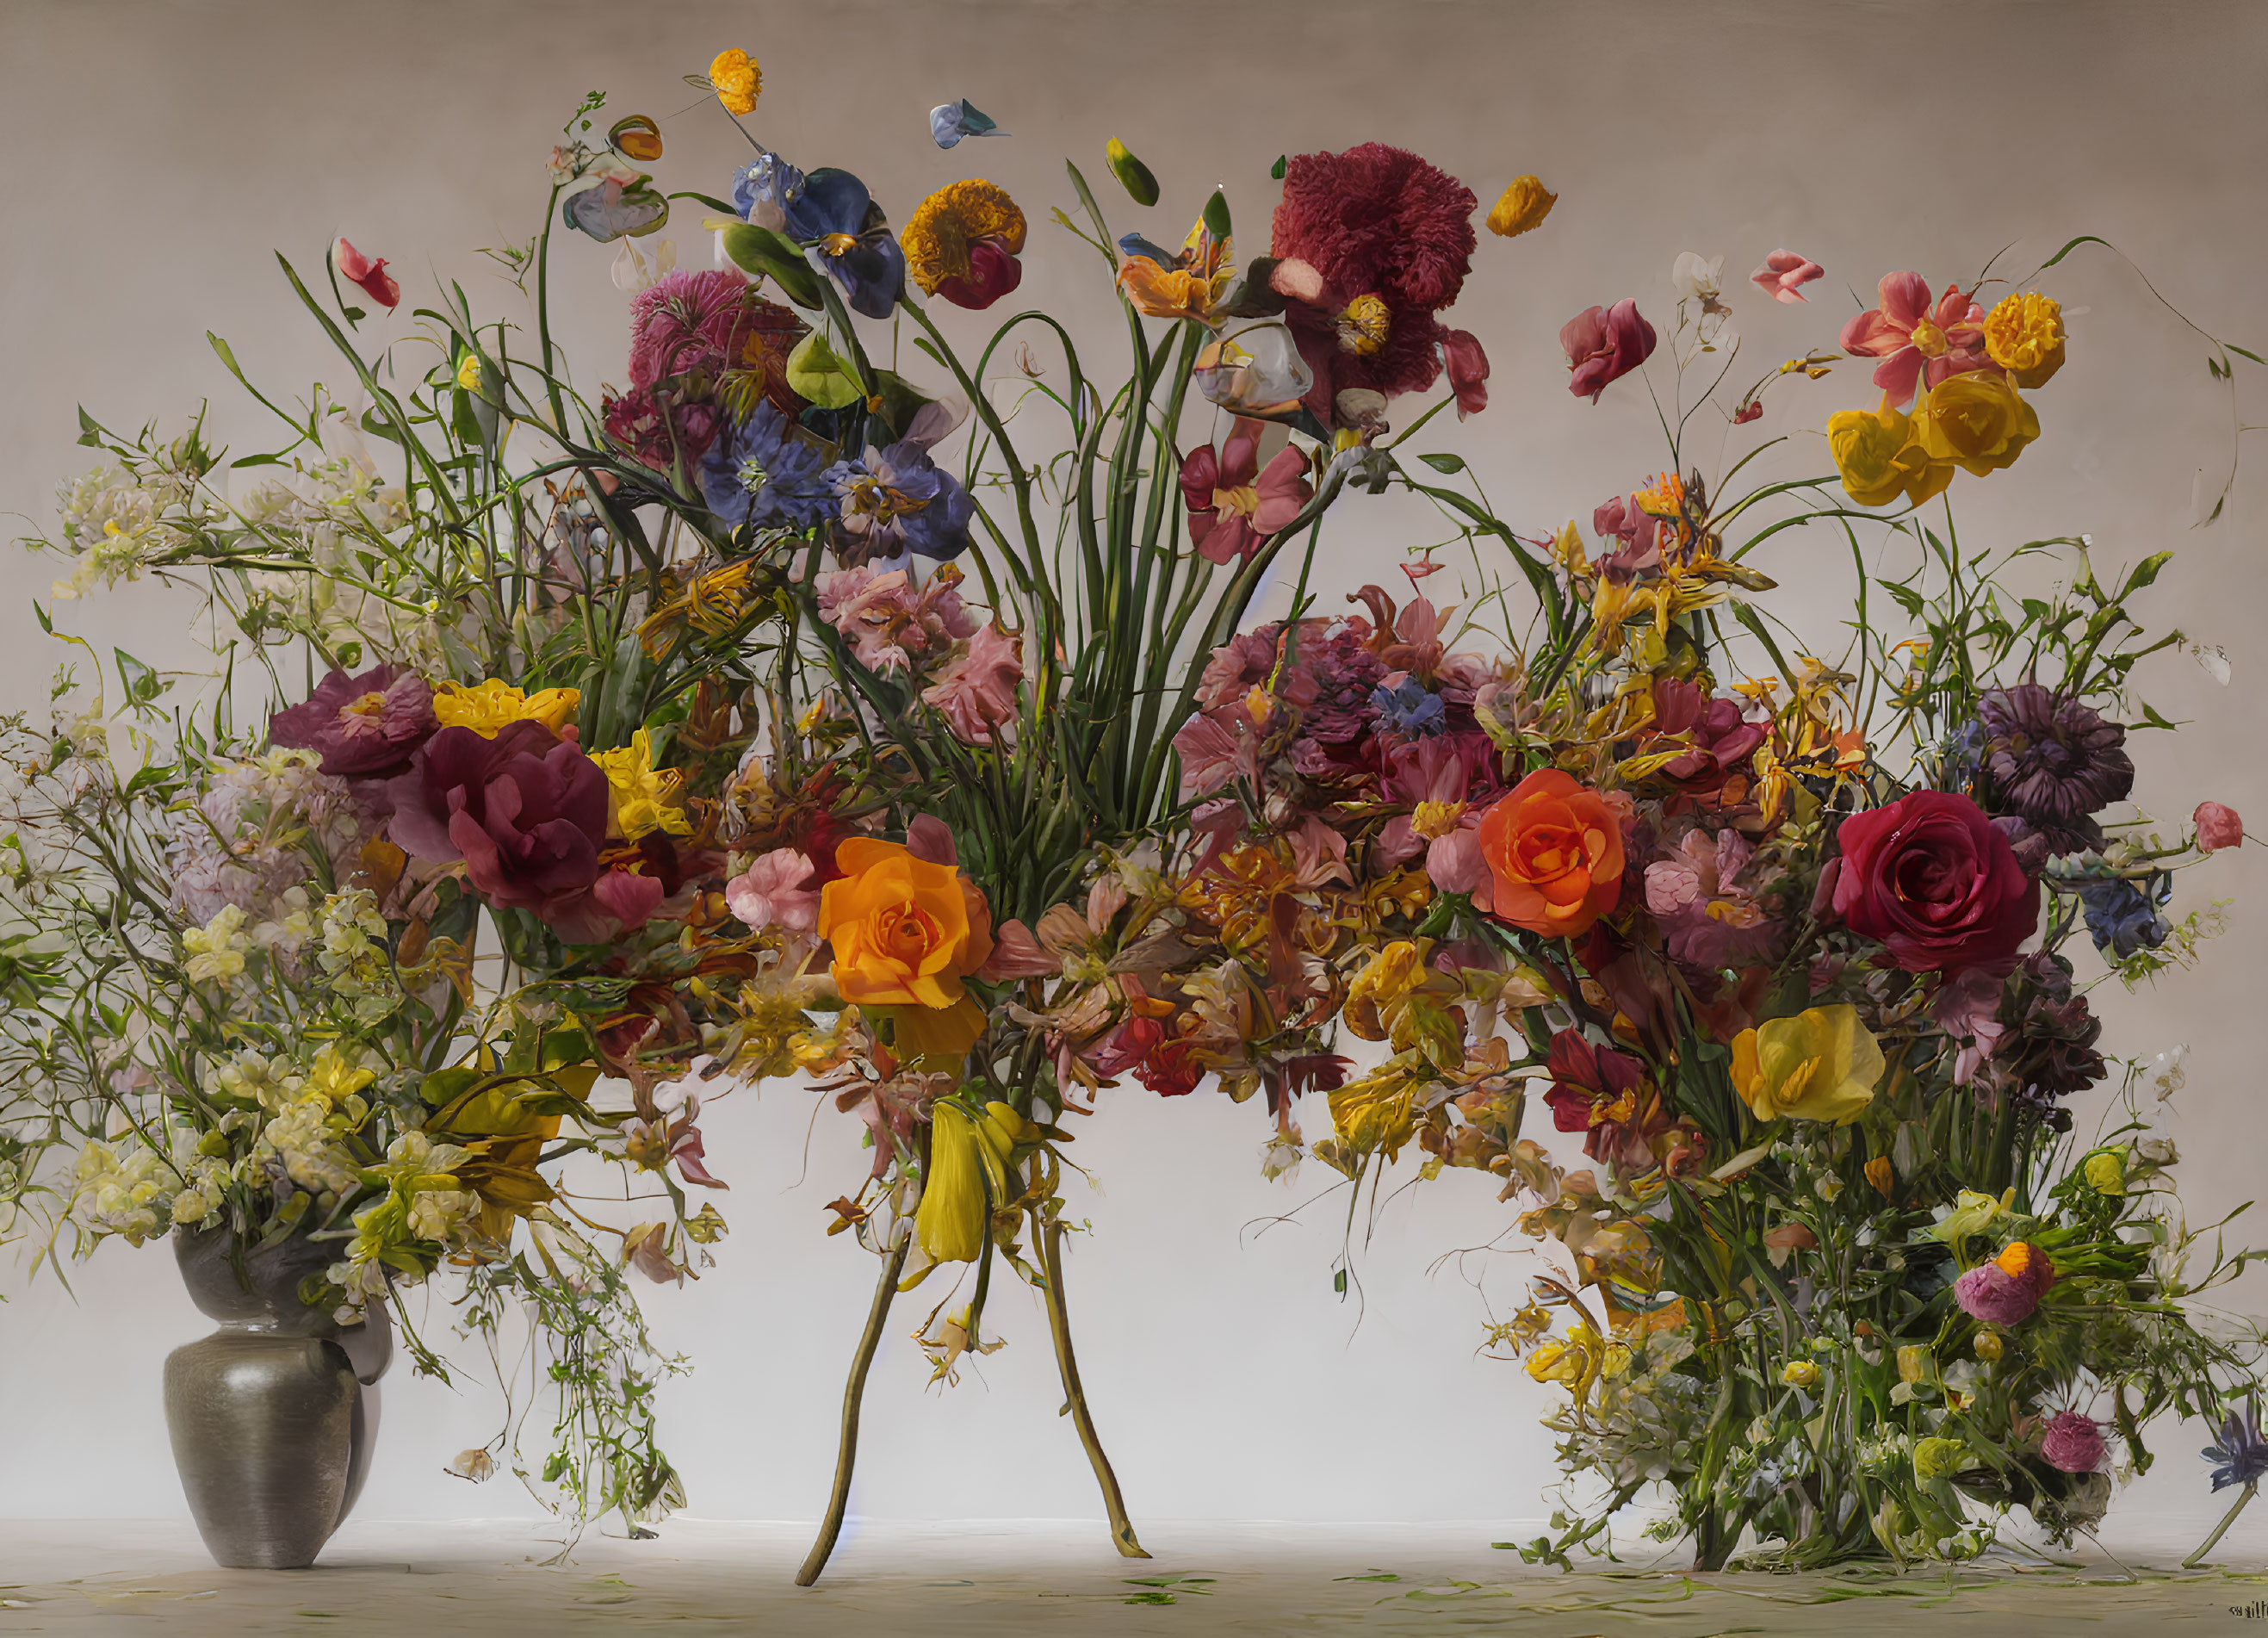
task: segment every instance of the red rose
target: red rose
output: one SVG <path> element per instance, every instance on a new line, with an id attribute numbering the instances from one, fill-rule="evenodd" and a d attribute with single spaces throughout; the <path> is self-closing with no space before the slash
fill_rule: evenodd
<path id="1" fill-rule="evenodd" d="M 1881 808 L 1845 818 L 1837 832 L 1842 857 L 1833 891 L 1833 909 L 1854 932 L 1881 941 L 1899 966 L 1910 971 L 1955 970 L 2009 957 L 2036 927 L 2040 902 L 2039 884 L 2025 874 L 2010 844 L 1974 802 L 1964 795 L 1919 790 Z"/>

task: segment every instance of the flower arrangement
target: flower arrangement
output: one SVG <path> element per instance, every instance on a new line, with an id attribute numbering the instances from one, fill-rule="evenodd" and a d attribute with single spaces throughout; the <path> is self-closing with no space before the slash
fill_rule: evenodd
<path id="1" fill-rule="evenodd" d="M 763 74 L 737 48 L 692 79 L 749 146 L 718 195 L 660 190 L 661 124 L 585 100 L 553 151 L 543 231 L 494 255 L 533 322 L 484 318 L 456 288 L 404 328 L 387 263 L 335 241 L 323 292 L 281 265 L 359 388 L 275 411 L 290 441 L 248 456 L 84 424 L 106 462 L 63 497 L 63 600 L 148 573 L 195 589 L 217 662 L 193 702 L 131 655 L 59 679 L 52 722 L 10 720 L 10 1084 L 41 1088 L 7 1140 L 11 1184 L 78 1243 L 224 1230 L 247 1248 L 302 1235 L 337 1249 L 305 1295 L 352 1321 L 446 1272 L 467 1289 L 460 1326 L 493 1354 L 523 1311 L 556 1431 L 531 1481 L 638 1531 L 681 1499 L 652 1415 L 660 1376 L 628 1275 L 681 1284 L 725 1233 L 699 1115 L 729 1089 L 793 1075 L 863 1122 L 872 1159 L 828 1210 L 879 1262 L 870 1318 L 852 1355 L 833 1502 L 801 1579 L 823 1568 L 845 1509 L 865 1376 L 897 1296 L 934 1280 L 918 1336 L 939 1381 L 983 1352 L 996 1281 L 1035 1290 L 1119 1551 L 1143 1557 L 1079 1378 L 1065 1296 L 1068 1147 L 1108 1091 L 1260 1099 L 1267 1177 L 1315 1157 L 1359 1195 L 1407 1150 L 1497 1179 L 1550 1270 L 1491 1340 L 1564 1389 L 1562 1465 L 1589 1493 L 1529 1554 L 1563 1563 L 1651 1483 L 1712 1568 L 1749 1532 L 1787 1563 L 1974 1553 L 2012 1505 L 2060 1535 L 2091 1524 L 2158 1412 L 2228 1417 L 2215 1458 L 2252 1493 L 2257 1351 L 2199 1322 L 2192 1300 L 2243 1267 L 2183 1228 L 2149 1110 L 2179 1071 L 2107 1060 L 2067 947 L 2080 929 L 2129 983 L 2188 960 L 2214 918 L 2163 919 L 2169 876 L 2244 834 L 2217 803 L 2171 839 L 2132 816 L 2133 668 L 2155 652 L 2134 611 L 2166 557 L 2103 579 L 2084 538 L 1963 552 L 1948 493 L 2018 461 L 2067 343 L 2058 306 L 2028 278 L 1995 299 L 1896 272 L 1839 338 L 1722 401 L 1684 402 L 1684 370 L 1738 355 L 1718 262 L 1679 258 L 1668 467 L 1551 535 L 1517 534 L 1443 453 L 1405 458 L 1434 417 L 1487 409 L 1484 344 L 1447 321 L 1480 247 L 1474 194 L 1419 156 L 1379 143 L 1285 158 L 1262 255 L 1217 191 L 1175 248 L 1114 225 L 1077 166 L 1057 218 L 1114 285 L 1130 358 L 1114 383 L 1049 314 L 1021 311 L 957 348 L 929 304 L 985 312 L 1017 290 L 1032 228 L 1018 201 L 972 177 L 892 217 L 850 171 L 796 166 L 754 134 Z M 1762 446 L 1707 480 L 1683 444 L 1695 414 L 1749 425 L 1768 390 L 1845 369 L 1870 358 L 1879 401 L 1827 418 L 1823 473 L 1735 486 Z M 1393 487 L 1425 498 L 1474 563 L 1463 593 L 1435 601 L 1436 543 L 1333 611 L 1309 593 L 1326 514 Z M 1852 545 L 1858 638 L 1840 661 L 1785 647 L 1763 609 L 1768 542 L 1814 527 Z M 578 389 L 549 319 L 554 232 L 614 244 L 630 329 L 620 387 Z M 1629 298 L 1586 308 L 1559 330 L 1576 398 L 1635 391 L 1663 336 Z M 1542 227 L 1557 196 L 1521 176 L 1484 219 L 1504 240 Z M 1803 305 L 1820 265 L 1779 248 L 1752 276 L 1763 297 Z M 697 271 L 655 233 L 691 201 L 717 257 Z M 963 100 L 932 111 L 939 148 L 1001 134 Z M 1156 179 L 1115 139 L 1106 166 L 1137 210 L 1155 206 Z M 1521 1134 L 1530 1087 L 1590 1168 Z M 2110 1078 L 2118 1114 L 2082 1141 L 2066 1105 Z M 2055 557 L 2062 578 L 2016 603 L 1999 579 Z M 448 1370 L 443 1339 L 410 1332 L 421 1368 Z"/>

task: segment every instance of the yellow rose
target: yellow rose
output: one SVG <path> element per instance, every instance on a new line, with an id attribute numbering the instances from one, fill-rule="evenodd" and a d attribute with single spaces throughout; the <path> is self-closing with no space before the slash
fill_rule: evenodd
<path id="1" fill-rule="evenodd" d="M 742 48 L 732 48 L 719 54 L 711 63 L 708 77 L 712 89 L 724 107 L 734 115 L 746 115 L 753 111 L 762 90 L 761 69 Z"/>
<path id="2" fill-rule="evenodd" d="M 1732 1077 L 1735 1088 L 1760 1121 L 1786 1118 L 1847 1124 L 1867 1105 L 1886 1066 L 1884 1056 L 1874 1037 L 1859 1022 L 1855 1007 L 1840 1004 L 1771 1021 L 1742 1032 L 1734 1042 Z"/>
<path id="3" fill-rule="evenodd" d="M 832 975 L 844 1001 L 865 1007 L 897 1007 L 895 1049 L 901 1059 L 947 1058 L 966 1051 L 982 1032 L 984 1015 L 965 992 L 962 981 L 983 965 L 993 951 L 989 909 L 980 890 L 954 867 L 921 860 L 902 844 L 860 837 L 845 840 L 836 849 L 836 862 L 843 875 L 822 886 L 816 931 L 833 946 Z"/>
<path id="4" fill-rule="evenodd" d="M 1984 337 L 1987 357 L 2007 371 L 2017 386 L 2029 390 L 2043 385 L 2061 368 L 2066 358 L 2066 336 L 2060 320 L 2060 306 L 2055 299 L 2036 292 L 2015 292 L 1999 301 L 1984 322 Z"/>
<path id="5" fill-rule="evenodd" d="M 1546 190 L 1538 177 L 1529 174 L 1518 177 L 1506 190 L 1485 220 L 1490 232 L 1504 237 L 1516 236 L 1541 225 L 1556 203 L 1557 196 Z"/>
<path id="6" fill-rule="evenodd" d="M 2012 465 L 2025 446 L 2040 435 L 2036 414 L 2008 381 L 1980 371 L 1950 376 L 1930 390 L 1914 419 L 1918 441 L 1933 462 L 1954 461 L 1973 475 L 1981 476 Z"/>
<path id="7" fill-rule="evenodd" d="M 525 719 L 538 721 L 556 734 L 560 733 L 579 707 L 579 691 L 572 688 L 547 689 L 531 696 L 493 677 L 471 687 L 453 681 L 444 681 L 435 689 L 432 704 L 435 717 L 441 727 L 468 727 L 485 738 L 493 738 L 510 723 Z"/>
<path id="8" fill-rule="evenodd" d="M 1822 1373 L 1818 1364 L 1810 1361 L 1792 1361 L 1783 1367 L 1780 1379 L 1783 1384 L 1807 1390 L 1816 1389 L 1822 1379 Z"/>
<path id="9" fill-rule="evenodd" d="M 1917 440 L 1912 419 L 1889 404 L 1887 395 L 1877 411 L 1847 410 L 1830 416 L 1827 429 L 1830 450 L 1847 493 L 1862 506 L 1884 506 L 1894 503 L 1901 495 L 1916 506 L 1942 492 L 1952 479 L 1951 465 L 1933 461 Z"/>

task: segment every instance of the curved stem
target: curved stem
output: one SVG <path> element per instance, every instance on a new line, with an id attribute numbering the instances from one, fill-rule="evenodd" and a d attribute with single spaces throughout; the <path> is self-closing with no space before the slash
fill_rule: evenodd
<path id="1" fill-rule="evenodd" d="M 1114 1543 L 1123 1557 L 1145 1560 L 1152 1556 L 1141 1547 L 1130 1522 L 1113 1469 L 1099 1440 L 1080 1382 L 1064 1298 L 1062 1243 L 1064 1228 L 1058 1219 L 1047 1223 L 1043 1243 L 1043 1264 L 1047 1280 L 1046 1303 L 1068 1410 L 1101 1490 Z"/>
<path id="2" fill-rule="evenodd" d="M 845 1386 L 836 1471 L 829 1504 L 819 1534 L 795 1579 L 797 1585 L 807 1587 L 815 1583 L 831 1555 L 844 1516 L 855 1460 L 861 1403 L 865 1383 L 912 1241 L 909 1233 L 886 1259 Z"/>
<path id="3" fill-rule="evenodd" d="M 2211 1533 L 2198 1547 L 2182 1562 L 2182 1568 L 2196 1568 L 2218 1543 L 2254 1495 L 2257 1488 L 2257 1481 L 2247 1482 L 2241 1494 Z"/>

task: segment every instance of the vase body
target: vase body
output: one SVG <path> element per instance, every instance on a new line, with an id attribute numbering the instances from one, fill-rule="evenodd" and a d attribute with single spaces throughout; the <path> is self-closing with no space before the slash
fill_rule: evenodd
<path id="1" fill-rule="evenodd" d="M 292 1568 L 310 1565 L 351 1508 L 366 1477 L 379 1418 L 378 1381 L 391 1354 L 390 1323 L 376 1303 L 364 1324 L 342 1330 L 326 1310 L 308 1308 L 297 1296 L 301 1280 L 336 1258 L 335 1246 L 296 1237 L 239 1258 L 225 1228 L 173 1236 L 186 1286 L 202 1312 L 219 1323 L 214 1334 L 173 1351 L 165 1369 L 166 1410 L 173 1450 L 188 1502 L 209 1551 L 218 1564 L 233 1568 Z"/>

